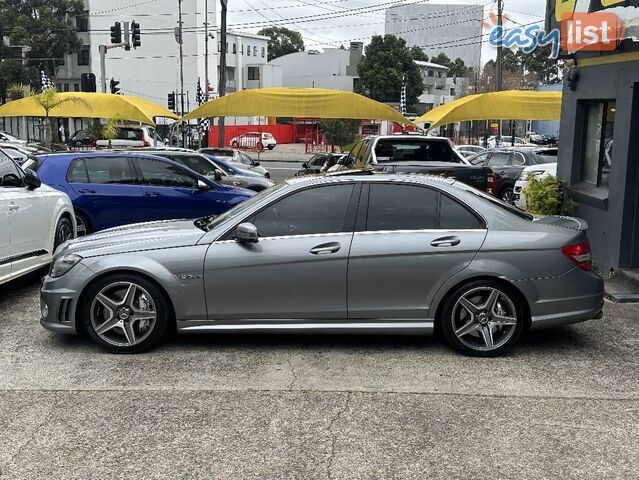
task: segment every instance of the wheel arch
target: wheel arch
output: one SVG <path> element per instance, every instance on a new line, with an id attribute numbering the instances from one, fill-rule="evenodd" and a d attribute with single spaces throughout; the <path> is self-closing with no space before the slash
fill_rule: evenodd
<path id="1" fill-rule="evenodd" d="M 438 299 L 435 307 L 434 328 L 437 330 L 441 328 L 442 312 L 444 306 L 446 302 L 455 291 L 465 285 L 476 281 L 487 280 L 501 284 L 513 293 L 516 297 L 517 302 L 522 306 L 525 324 L 525 330 L 529 329 L 531 322 L 531 312 L 529 303 L 523 292 L 510 280 L 500 276 L 487 274 L 480 274 L 461 279 L 447 287 L 443 293 L 438 292 Z"/>
<path id="2" fill-rule="evenodd" d="M 102 271 L 96 275 L 88 282 L 84 285 L 79 295 L 75 310 L 74 321 L 77 332 L 84 334 L 84 326 L 80 318 L 83 302 L 85 301 L 86 293 L 91 287 L 103 279 L 116 274 L 133 274 L 144 278 L 155 285 L 162 293 L 165 297 L 170 309 L 169 313 L 170 317 L 170 327 L 174 330 L 176 323 L 176 316 L 174 300 L 162 283 L 147 271 L 132 267 L 120 267 Z"/>

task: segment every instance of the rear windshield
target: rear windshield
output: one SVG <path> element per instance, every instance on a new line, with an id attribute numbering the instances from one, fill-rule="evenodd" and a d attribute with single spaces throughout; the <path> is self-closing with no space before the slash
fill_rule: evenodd
<path id="1" fill-rule="evenodd" d="M 126 140 L 139 141 L 143 141 L 143 133 L 142 129 L 132 128 L 118 128 L 117 139 Z"/>
<path id="2" fill-rule="evenodd" d="M 461 163 L 461 159 L 453 153 L 453 149 L 446 141 L 426 139 L 414 139 L 385 139 L 378 142 L 375 148 L 375 152 L 378 163 L 413 162 L 450 162 Z"/>
<path id="3" fill-rule="evenodd" d="M 537 154 L 536 156 L 538 163 L 557 163 L 558 161 L 557 155 L 552 156 L 550 155 L 542 154 L 544 155 Z"/>

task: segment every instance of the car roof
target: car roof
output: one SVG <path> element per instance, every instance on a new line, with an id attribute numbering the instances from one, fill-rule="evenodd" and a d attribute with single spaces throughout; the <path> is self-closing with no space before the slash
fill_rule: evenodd
<path id="1" fill-rule="evenodd" d="M 456 179 L 439 176 L 424 174 L 395 174 L 377 173 L 371 170 L 347 170 L 332 174 L 324 175 L 312 175 L 290 178 L 284 181 L 289 185 L 333 183 L 337 183 L 346 181 L 363 182 L 397 182 L 401 183 L 410 182 L 419 183 L 427 185 L 435 185 L 437 184 L 452 185 L 456 183 Z"/>

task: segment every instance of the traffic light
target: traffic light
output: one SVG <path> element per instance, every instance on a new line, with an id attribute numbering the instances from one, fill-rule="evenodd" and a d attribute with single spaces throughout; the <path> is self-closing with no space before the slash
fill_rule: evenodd
<path id="1" fill-rule="evenodd" d="M 175 99 L 176 96 L 174 92 L 170 92 L 168 95 L 168 102 L 167 100 L 168 108 L 169 110 L 174 111 L 176 110 L 176 102 L 175 104 L 176 97 Z"/>
<path id="2" fill-rule="evenodd" d="M 118 88 L 120 81 L 117 81 L 112 78 L 110 81 L 110 90 L 112 94 L 119 94 L 120 92 L 120 88 Z"/>
<path id="3" fill-rule="evenodd" d="M 111 28 L 110 26 L 111 38 L 111 43 L 113 44 L 117 44 L 122 42 L 122 34 L 121 23 L 119 22 L 115 22 L 115 23 Z"/>
<path id="4" fill-rule="evenodd" d="M 96 76 L 92 73 L 82 73 L 81 76 L 81 92 L 96 92 Z"/>
<path id="5" fill-rule="evenodd" d="M 137 48 L 137 47 L 141 46 L 140 33 L 141 35 L 140 24 L 134 21 L 131 22 L 131 26 L 132 44 L 133 48 Z"/>

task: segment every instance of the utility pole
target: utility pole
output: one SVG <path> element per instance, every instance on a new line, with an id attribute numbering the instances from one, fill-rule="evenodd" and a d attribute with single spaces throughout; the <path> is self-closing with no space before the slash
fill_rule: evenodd
<path id="1" fill-rule="evenodd" d="M 208 101 L 209 95 L 208 89 L 209 81 L 209 46 L 208 23 L 208 0 L 205 0 L 204 6 L 205 10 L 204 18 L 205 34 L 205 54 L 204 52 L 205 59 L 204 88 L 204 92 L 206 101 Z"/>
<path id="2" fill-rule="evenodd" d="M 225 95 L 226 73 L 226 47 L 227 13 L 227 0 L 220 0 L 221 4 L 221 20 L 220 43 L 219 81 L 218 89 L 220 98 Z M 224 117 L 218 117 L 218 145 L 221 149 L 225 144 Z"/>
<path id="3" fill-rule="evenodd" d="M 502 49 L 501 42 L 497 48 L 496 69 L 496 91 L 502 91 Z M 497 0 L 498 12 L 497 14 L 498 26 L 501 30 L 503 23 L 503 0 Z M 501 120 L 498 121 L 497 143 L 499 143 L 501 139 Z"/>
<path id="4" fill-rule="evenodd" d="M 178 0 L 178 26 L 179 48 L 180 77 L 180 94 L 181 116 L 184 116 L 185 112 L 184 91 L 184 80 L 183 57 L 183 32 L 182 9 L 182 0 Z M 184 124 L 182 124 L 182 146 L 186 148 L 186 132 L 184 128 Z"/>

